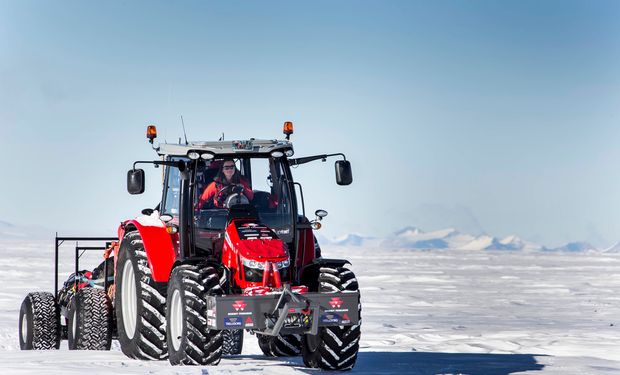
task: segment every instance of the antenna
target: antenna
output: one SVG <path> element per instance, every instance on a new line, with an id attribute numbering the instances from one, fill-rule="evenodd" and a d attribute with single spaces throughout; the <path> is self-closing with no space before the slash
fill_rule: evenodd
<path id="1" fill-rule="evenodd" d="M 220 136 L 219 141 L 224 141 L 224 134 L 222 131 L 221 138 Z"/>
<path id="2" fill-rule="evenodd" d="M 187 137 L 184 124 L 183 116 L 181 114 L 181 119 L 183 130 L 184 135 L 185 139 L 185 143 L 187 146 L 188 142 Z"/>

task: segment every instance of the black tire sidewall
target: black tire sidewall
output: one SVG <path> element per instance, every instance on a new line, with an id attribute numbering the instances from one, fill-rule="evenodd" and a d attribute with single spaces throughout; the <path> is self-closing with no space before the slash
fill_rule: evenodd
<path id="1" fill-rule="evenodd" d="M 48 292 L 32 292 L 26 296 L 20 308 L 19 331 L 19 336 L 20 348 L 23 350 L 38 350 L 59 349 L 61 338 L 60 315 L 59 308 L 52 294 Z M 22 319 L 26 319 L 26 341 L 23 340 L 22 323 L 25 321 Z"/>
<path id="2" fill-rule="evenodd" d="M 302 357 L 304 364 L 308 367 L 315 368 L 319 366 L 319 356 L 318 349 L 321 342 L 320 333 L 316 335 L 304 334 L 302 338 Z"/>
<path id="3" fill-rule="evenodd" d="M 171 326 L 170 318 L 171 319 L 170 309 L 172 308 L 171 304 L 167 300 L 166 309 L 166 325 L 167 323 L 166 338 L 168 347 L 169 361 L 173 364 L 180 364 L 185 357 L 185 354 L 183 348 L 188 345 L 187 342 L 188 338 L 185 334 L 187 331 L 187 314 L 185 306 L 185 292 L 181 281 L 182 275 L 179 275 L 178 270 L 173 270 L 169 280 L 167 294 L 171 300 L 176 289 L 179 291 L 182 307 L 183 305 L 182 314 L 182 334 L 180 343 L 178 349 L 175 349 L 172 340 L 170 329 L 167 328 Z"/>
<path id="4" fill-rule="evenodd" d="M 126 263 L 130 261 L 134 271 L 134 280 L 136 291 L 136 295 L 139 299 L 142 294 L 142 288 L 138 276 L 139 276 L 137 260 L 133 252 L 134 252 L 129 239 L 125 239 L 121 247 L 116 272 L 116 296 L 115 311 L 116 315 L 118 339 L 121 345 L 121 348 L 124 354 L 132 358 L 136 358 L 139 354 L 139 348 L 137 344 L 136 336 L 139 336 L 141 325 L 142 304 L 136 302 L 136 325 L 132 338 L 129 337 L 125 330 L 124 324 L 124 320 L 122 312 L 123 286 L 126 280 L 123 279 L 123 271 Z"/>
<path id="5" fill-rule="evenodd" d="M 29 296 L 27 296 L 22 303 L 20 310 L 19 325 L 19 336 L 20 348 L 23 350 L 33 350 L 33 332 L 34 328 L 33 317 L 33 310 L 31 301 Z M 26 319 L 26 339 L 24 342 L 23 338 L 24 336 L 22 331 L 23 323 L 23 319 Z"/>
<path id="6" fill-rule="evenodd" d="M 67 327 L 67 334 L 68 346 L 69 350 L 78 350 L 76 337 L 79 337 L 79 326 L 80 326 L 78 310 L 77 301 L 76 295 L 74 295 L 70 302 L 68 310 Z M 76 332 L 73 332 L 74 320 L 78 320 L 75 322 Z"/>

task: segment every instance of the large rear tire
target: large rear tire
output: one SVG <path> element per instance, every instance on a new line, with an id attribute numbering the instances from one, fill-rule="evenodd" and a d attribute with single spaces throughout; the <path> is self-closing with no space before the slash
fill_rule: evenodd
<path id="1" fill-rule="evenodd" d="M 19 334 L 20 348 L 23 350 L 39 350 L 58 349 L 60 346 L 61 336 L 60 329 L 59 308 L 55 301 L 53 294 L 46 292 L 34 292 L 28 294 L 21 305 L 19 319 Z"/>
<path id="2" fill-rule="evenodd" d="M 271 336 L 257 334 L 259 346 L 265 355 L 274 357 L 287 356 L 297 356 L 301 354 L 301 345 L 302 335 L 294 334 Z"/>
<path id="3" fill-rule="evenodd" d="M 220 361 L 222 354 L 223 336 L 222 331 L 208 329 L 207 321 L 207 295 L 222 295 L 222 289 L 219 283 L 219 277 L 217 271 L 212 267 L 204 265 L 194 265 L 184 264 L 176 267 L 172 271 L 168 285 L 167 318 L 167 340 L 169 356 L 169 360 L 172 365 L 217 365 Z"/>
<path id="4" fill-rule="evenodd" d="M 309 367 L 330 370 L 351 370 L 355 364 L 359 348 L 361 317 L 361 305 L 358 301 L 358 307 L 360 318 L 358 325 L 348 326 L 321 327 L 317 335 L 305 334 L 302 343 L 302 353 L 304 364 Z M 321 267 L 319 278 L 319 291 L 323 293 L 332 293 L 346 291 L 358 291 L 359 287 L 353 272 L 344 267 Z"/>
<path id="5" fill-rule="evenodd" d="M 112 338 L 112 305 L 110 300 L 103 289 L 87 288 L 83 288 L 77 292 L 72 301 L 68 311 L 69 317 L 67 325 L 68 346 L 70 350 L 110 350 Z"/>
<path id="6" fill-rule="evenodd" d="M 116 285 L 115 308 L 117 324 L 118 339 L 123 353 L 131 358 L 149 360 L 161 360 L 166 358 L 168 354 L 165 329 L 166 325 L 165 316 L 165 307 L 166 303 L 165 292 L 158 287 L 153 280 L 141 237 L 137 230 L 126 234 L 122 241 L 116 271 Z"/>

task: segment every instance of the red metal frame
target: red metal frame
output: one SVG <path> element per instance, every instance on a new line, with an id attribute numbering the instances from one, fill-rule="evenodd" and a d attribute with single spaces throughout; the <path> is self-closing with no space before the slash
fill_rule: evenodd
<path id="1" fill-rule="evenodd" d="M 174 243 L 176 242 L 166 230 L 165 226 L 160 227 L 156 226 L 146 226 L 142 225 L 136 220 L 127 220 L 118 228 L 118 237 L 121 242 L 127 230 L 134 227 L 140 233 L 154 282 L 167 282 L 174 263 L 176 259 Z M 114 251 L 115 259 L 115 267 L 120 247 L 116 247 Z"/>

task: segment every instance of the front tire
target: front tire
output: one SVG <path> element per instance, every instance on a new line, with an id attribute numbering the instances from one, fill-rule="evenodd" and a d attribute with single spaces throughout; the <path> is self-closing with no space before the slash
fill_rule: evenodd
<path id="1" fill-rule="evenodd" d="M 112 338 L 112 306 L 109 298 L 103 289 L 83 288 L 77 292 L 72 301 L 69 310 L 69 318 L 67 322 L 67 326 L 68 346 L 70 350 L 110 350 Z"/>
<path id="2" fill-rule="evenodd" d="M 23 350 L 38 350 L 59 349 L 61 339 L 60 328 L 59 309 L 52 294 L 47 292 L 34 292 L 28 294 L 25 298 L 20 308 L 19 325 L 19 334 L 20 348 Z"/>
<path id="3" fill-rule="evenodd" d="M 356 361 L 359 348 L 361 317 L 361 306 L 358 301 L 358 308 L 360 315 L 360 319 L 357 325 L 349 326 L 321 327 L 317 335 L 305 334 L 302 343 L 302 353 L 304 364 L 309 367 L 330 370 L 349 370 L 353 368 Z M 323 293 L 332 293 L 346 291 L 359 291 L 358 283 L 353 272 L 344 267 L 321 267 L 319 278 L 319 291 Z"/>
<path id="4" fill-rule="evenodd" d="M 147 360 L 162 360 L 168 356 L 165 328 L 166 327 L 165 312 L 166 298 L 153 281 L 142 239 L 137 230 L 126 234 L 122 242 L 116 272 L 116 285 L 115 308 L 117 324 L 118 339 L 123 353 L 131 358 Z"/>
<path id="5" fill-rule="evenodd" d="M 212 267 L 201 265 L 194 265 L 184 264 L 176 267 L 172 271 L 168 285 L 167 318 L 167 340 L 169 356 L 169 360 L 172 365 L 217 365 L 220 361 L 222 354 L 223 336 L 222 331 L 209 329 L 207 323 L 207 295 L 222 295 L 222 290 L 219 284 L 219 277 L 217 271 Z"/>

